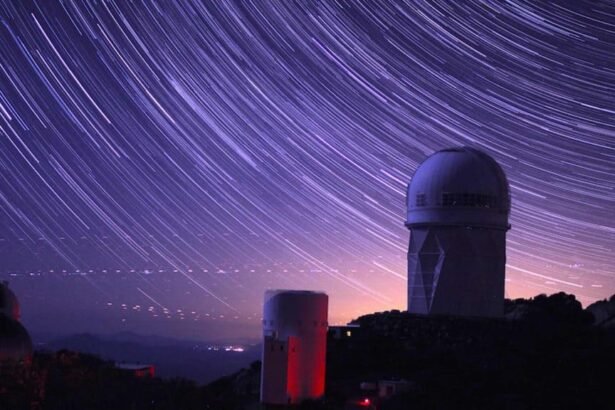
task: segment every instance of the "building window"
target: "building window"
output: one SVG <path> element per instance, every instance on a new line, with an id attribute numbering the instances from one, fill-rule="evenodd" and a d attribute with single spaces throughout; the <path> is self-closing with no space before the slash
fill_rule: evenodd
<path id="1" fill-rule="evenodd" d="M 349 330 L 346 331 L 346 336 L 349 337 L 351 337 L 352 336 L 352 332 Z"/>
<path id="2" fill-rule="evenodd" d="M 447 207 L 459 207 L 482 208 L 493 208 L 497 206 L 497 197 L 492 195 L 472 193 L 453 193 L 446 192 L 442 193 L 441 202 L 442 206 Z"/>
<path id="3" fill-rule="evenodd" d="M 422 207 L 426 206 L 426 194 L 424 193 L 420 193 L 416 195 L 416 202 L 415 202 L 417 207 Z"/>

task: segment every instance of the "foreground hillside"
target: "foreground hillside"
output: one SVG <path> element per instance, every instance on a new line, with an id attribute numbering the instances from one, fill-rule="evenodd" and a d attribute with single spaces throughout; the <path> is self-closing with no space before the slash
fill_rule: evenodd
<path id="1" fill-rule="evenodd" d="M 370 314 L 355 320 L 356 327 L 342 337 L 331 331 L 328 343 L 327 372 L 327 398 L 321 402 L 304 404 L 301 408 L 328 409 L 451 409 L 455 408 L 490 409 L 576 408 L 612 409 L 613 372 L 615 368 L 615 331 L 612 326 L 614 298 L 583 309 L 573 296 L 561 293 L 549 296 L 542 295 L 530 300 L 507 301 L 505 319 L 490 319 L 419 316 L 397 311 Z M 115 368 L 113 364 L 92 356 L 61 351 L 56 353 L 36 353 L 30 365 L 0 366 L 0 410 L 39 409 L 129 409 L 133 410 L 162 409 L 258 409 L 258 394 L 260 382 L 260 363 L 256 362 L 247 368 L 204 386 L 185 380 L 141 377 Z M 403 381 L 404 390 L 383 399 L 373 387 L 382 381 Z"/>
<path id="2" fill-rule="evenodd" d="M 612 409 L 613 373 L 615 369 L 615 329 L 604 325 L 613 322 L 601 316 L 599 321 L 593 316 L 591 307 L 584 311 L 574 296 L 561 293 L 546 297 L 542 295 L 530 300 L 506 301 L 506 319 L 491 319 L 419 316 L 397 311 L 369 314 L 353 321 L 361 327 L 352 329 L 352 337 L 329 338 L 327 360 L 327 397 L 322 403 L 308 403 L 303 408 L 334 409 L 501 409 L 570 408 Z M 258 379 L 257 365 L 251 371 L 247 369 L 209 385 L 207 389 L 209 401 L 215 403 L 215 409 L 244 409 L 258 400 L 257 391 L 250 392 L 246 380 Z M 404 381 L 406 391 L 385 399 L 378 397 L 378 392 L 368 389 L 383 380 Z M 600 302 L 600 311 L 607 315 L 615 301 L 613 296 L 610 301 Z"/>
<path id="3" fill-rule="evenodd" d="M 329 344 L 329 365 L 330 397 L 365 379 L 399 378 L 409 381 L 409 390 L 382 403 L 381 409 L 406 409 L 410 403 L 413 408 L 482 408 L 486 409 L 575 408 L 612 408 L 613 371 L 615 367 L 615 334 L 607 329 L 595 326 L 593 314 L 583 310 L 574 297 L 561 293 L 550 297 L 540 296 L 531 301 L 519 300 L 507 303 L 507 319 L 499 320 L 442 317 L 424 318 L 401 312 L 389 312 L 363 316 L 355 322 L 361 326 L 361 336 L 355 341 L 344 341 Z"/>
<path id="4" fill-rule="evenodd" d="M 0 410 L 20 410 L 31 409 L 60 410 L 85 409 L 89 410 L 130 409 L 134 410 L 147 409 L 170 410 L 177 409 L 194 410 L 203 408 L 201 390 L 191 381 L 180 379 L 167 380 L 136 375 L 116 368 L 112 362 L 103 361 L 97 357 L 68 351 L 60 351 L 56 353 L 36 352 L 29 364 L 3 364 L 0 368 Z"/>

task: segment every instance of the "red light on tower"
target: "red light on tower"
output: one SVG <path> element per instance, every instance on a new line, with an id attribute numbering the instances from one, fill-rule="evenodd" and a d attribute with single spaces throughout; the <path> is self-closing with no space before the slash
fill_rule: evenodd
<path id="1" fill-rule="evenodd" d="M 321 292 L 293 290 L 270 290 L 265 293 L 265 301 L 263 311 L 263 352 L 261 386 L 261 402 L 268 404 L 277 404 L 281 405 L 298 404 L 307 399 L 318 399 L 323 397 L 325 389 L 327 321 L 328 307 L 328 296 Z"/>

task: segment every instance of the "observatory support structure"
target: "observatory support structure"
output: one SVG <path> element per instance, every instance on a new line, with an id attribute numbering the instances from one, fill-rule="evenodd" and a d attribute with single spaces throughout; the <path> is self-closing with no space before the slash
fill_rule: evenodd
<path id="1" fill-rule="evenodd" d="M 506 231 L 501 230 L 471 227 L 432 226 L 432 227 L 412 227 L 408 255 L 408 310 L 413 313 L 426 314 L 452 314 L 464 316 L 475 316 L 496 317 L 502 315 L 505 283 L 505 239 Z"/>

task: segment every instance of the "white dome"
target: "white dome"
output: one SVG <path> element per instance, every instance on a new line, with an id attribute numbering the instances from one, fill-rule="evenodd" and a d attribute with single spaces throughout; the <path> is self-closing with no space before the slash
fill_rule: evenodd
<path id="1" fill-rule="evenodd" d="M 426 225 L 446 225 L 508 229 L 508 217 L 510 209 L 509 187 L 504 171 L 492 157 L 477 149 L 466 147 L 461 147 L 441 150 L 428 157 L 417 169 L 408 187 L 407 196 L 407 226 Z"/>

